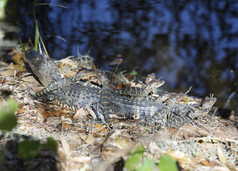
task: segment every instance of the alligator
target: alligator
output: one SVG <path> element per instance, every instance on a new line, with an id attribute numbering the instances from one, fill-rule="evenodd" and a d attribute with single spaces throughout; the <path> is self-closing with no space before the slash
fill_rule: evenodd
<path id="1" fill-rule="evenodd" d="M 149 124 L 152 130 L 158 130 L 164 127 L 172 127 L 177 128 L 187 123 L 192 123 L 191 114 L 197 113 L 200 114 L 209 111 L 217 99 L 213 97 L 206 99 L 207 103 L 204 103 L 204 106 L 182 104 L 171 102 L 161 102 L 161 98 L 156 98 L 149 96 L 142 92 L 145 92 L 143 88 L 126 88 L 123 90 L 113 90 L 109 85 L 106 76 L 100 78 L 104 80 L 102 88 L 100 86 L 92 84 L 91 83 L 86 85 L 81 79 L 83 76 L 79 73 L 71 78 L 61 78 L 59 70 L 54 61 L 45 54 L 41 54 L 32 50 L 28 50 L 25 55 L 25 60 L 30 66 L 33 72 L 45 87 L 43 90 L 33 95 L 33 98 L 38 99 L 44 97 L 44 101 L 51 101 L 53 100 L 60 104 L 73 110 L 81 108 L 91 107 L 99 116 L 102 111 L 106 123 L 110 125 L 110 117 L 139 120 L 138 125 L 144 126 Z M 170 100 L 168 101 L 174 101 L 174 99 Z"/>

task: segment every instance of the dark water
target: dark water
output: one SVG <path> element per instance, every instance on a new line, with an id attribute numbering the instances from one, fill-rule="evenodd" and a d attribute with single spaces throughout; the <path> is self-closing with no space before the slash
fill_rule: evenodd
<path id="1" fill-rule="evenodd" d="M 134 70 L 138 72 L 138 77 L 144 77 L 148 74 L 154 72 L 159 77 L 166 81 L 162 89 L 178 92 L 186 92 L 191 85 L 193 90 L 189 94 L 200 97 L 209 96 L 212 92 L 218 99 L 217 105 L 238 111 L 238 1 L 234 0 L 210 0 L 205 1 L 187 0 L 180 0 L 179 2 L 174 0 L 149 0 L 145 1 L 141 0 L 134 1 L 122 0 L 73 0 L 69 1 L 59 0 L 55 0 L 50 2 L 68 7 L 64 8 L 53 5 L 39 5 L 35 6 L 36 12 L 36 17 L 39 23 L 39 27 L 42 37 L 50 55 L 55 58 L 60 59 L 72 54 L 77 56 L 77 52 L 84 54 L 88 53 L 95 58 L 95 62 L 99 68 L 110 69 L 108 63 L 118 56 L 122 57 L 124 61 L 120 69 L 130 71 Z M 29 0 L 13 1 L 9 0 L 7 8 L 7 16 L 6 21 L 14 23 L 20 27 L 19 35 L 23 41 L 27 42 L 30 37 L 33 41 L 35 24 L 33 16 L 32 4 Z M 44 3 L 50 1 L 44 0 L 36 3 Z"/>

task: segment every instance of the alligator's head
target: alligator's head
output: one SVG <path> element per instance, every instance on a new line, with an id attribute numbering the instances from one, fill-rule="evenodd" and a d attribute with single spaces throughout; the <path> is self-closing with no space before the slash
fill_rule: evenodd
<path id="1" fill-rule="evenodd" d="M 28 63 L 32 71 L 38 78 L 44 86 L 46 86 L 52 82 L 61 78 L 59 70 L 57 66 L 54 62 L 53 59 L 49 58 L 49 56 L 43 53 L 43 54 L 38 53 L 33 50 L 29 50 L 25 53 L 25 57 L 24 59 L 26 63 Z"/>

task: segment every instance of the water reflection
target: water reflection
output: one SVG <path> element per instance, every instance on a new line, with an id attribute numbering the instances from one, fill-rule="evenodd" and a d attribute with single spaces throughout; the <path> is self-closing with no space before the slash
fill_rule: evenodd
<path id="1" fill-rule="evenodd" d="M 218 105 L 223 105 L 232 94 L 236 93 L 232 98 L 232 103 L 237 104 L 238 82 L 238 57 L 237 52 L 238 36 L 238 4 L 237 0 L 183 1 L 168 0 L 164 1 L 158 0 L 150 0 L 146 1 L 140 0 L 135 1 L 119 0 L 82 1 L 73 0 L 69 1 L 59 0 L 53 2 L 67 6 L 67 8 L 61 8 L 53 5 L 47 6 L 40 5 L 36 6 L 36 15 L 39 22 L 40 30 L 48 49 L 52 56 L 59 59 L 72 54 L 77 56 L 77 50 L 81 53 L 90 53 L 95 59 L 99 67 L 109 68 L 107 64 L 118 55 L 122 56 L 124 60 L 122 68 L 129 71 L 136 69 L 140 75 L 145 76 L 150 73 L 154 72 L 167 82 L 165 89 L 176 91 L 186 91 L 191 85 L 193 88 L 191 94 L 198 96 L 204 96 L 213 93 L 219 98 Z M 30 37 L 34 37 L 34 22 L 32 8 L 32 3 L 26 0 L 18 1 L 19 5 L 17 9 L 18 14 L 17 16 L 21 29 L 21 38 L 26 41 Z M 237 106 L 229 104 L 229 107 L 238 110 Z M 60 36 L 66 40 L 64 41 L 52 35 Z"/>

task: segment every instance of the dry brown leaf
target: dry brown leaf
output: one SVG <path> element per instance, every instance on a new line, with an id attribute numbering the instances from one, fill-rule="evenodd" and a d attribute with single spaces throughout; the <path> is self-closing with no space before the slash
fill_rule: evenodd
<path id="1" fill-rule="evenodd" d="M 50 126 L 58 126 L 56 125 L 60 124 L 61 121 L 60 118 L 56 117 L 51 117 L 47 118 L 46 124 Z"/>
<path id="2" fill-rule="evenodd" d="M 126 87 L 126 85 L 124 84 L 118 84 L 116 87 L 116 89 L 122 89 Z"/>
<path id="3" fill-rule="evenodd" d="M 59 139 L 61 140 L 62 148 L 67 158 L 70 158 L 71 157 L 71 153 L 70 150 L 69 145 L 66 140 L 62 137 Z"/>
<path id="4" fill-rule="evenodd" d="M 12 61 L 17 64 L 23 64 L 24 53 L 18 49 L 16 48 L 12 49 L 7 55 L 11 55 L 12 57 Z M 24 45 L 25 50 L 29 50 L 31 48 L 27 45 Z"/>
<path id="5" fill-rule="evenodd" d="M 32 85 L 34 86 L 29 86 L 34 92 L 38 92 L 44 88 L 44 87 L 36 85 Z M 32 93 L 33 93 L 33 92 L 32 91 Z"/>
<path id="6" fill-rule="evenodd" d="M 79 108 L 73 118 L 75 120 L 76 120 L 80 118 L 86 118 L 87 114 L 88 116 L 88 111 L 84 110 L 85 109 L 81 108 L 80 109 Z"/>
<path id="7" fill-rule="evenodd" d="M 13 76 L 17 74 L 16 70 L 10 69 L 3 71 L 0 72 L 0 75 L 6 77 Z"/>
<path id="8" fill-rule="evenodd" d="M 59 67 L 66 66 L 67 66 L 71 67 L 75 65 L 75 61 L 70 58 L 74 56 L 69 56 L 67 57 L 62 59 L 58 61 L 57 60 L 57 65 L 59 65 Z"/>
<path id="9" fill-rule="evenodd" d="M 17 72 L 17 73 L 21 72 L 26 71 L 26 68 L 22 65 L 13 65 L 13 67 Z"/>
<path id="10" fill-rule="evenodd" d="M 221 149 L 222 148 L 217 147 L 217 149 L 219 160 L 221 163 L 227 166 L 228 164 L 227 160 L 224 154 Z"/>
<path id="11" fill-rule="evenodd" d="M 126 147 L 127 145 L 128 147 L 128 143 L 125 138 L 120 137 L 116 137 L 115 139 L 116 145 L 118 148 L 122 149 Z"/>
<path id="12" fill-rule="evenodd" d="M 207 154 L 204 154 L 200 155 L 196 157 L 192 158 L 192 162 L 197 164 L 200 163 L 201 163 L 201 162 L 205 157 L 206 159 Z"/>
<path id="13" fill-rule="evenodd" d="M 19 108 L 21 109 L 17 109 L 17 114 L 21 114 L 25 112 L 27 110 L 23 108 Z"/>
<path id="14" fill-rule="evenodd" d="M 38 113 L 44 118 L 46 119 L 47 118 L 51 117 L 60 116 L 62 115 L 61 111 L 57 110 L 56 110 L 53 108 L 52 108 L 42 105 L 37 104 L 37 107 L 36 105 Z"/>
<path id="15" fill-rule="evenodd" d="M 82 162 L 81 164 L 73 164 L 70 166 L 68 166 L 68 170 L 82 170 L 80 168 L 84 167 L 83 166 Z"/>
<path id="16" fill-rule="evenodd" d="M 59 147 L 58 150 L 57 154 L 58 154 L 59 159 L 63 160 L 61 161 L 66 161 L 66 159 L 67 157 L 65 152 L 63 148 L 61 147 Z"/>
<path id="17" fill-rule="evenodd" d="M 22 53 L 16 53 L 13 57 L 13 59 L 12 59 L 14 63 L 19 64 L 23 64 L 23 60 L 24 54 Z"/>
<path id="18" fill-rule="evenodd" d="M 65 130 L 69 130 L 71 127 L 71 125 L 66 123 L 62 123 L 62 128 Z"/>
<path id="19" fill-rule="evenodd" d="M 159 150 L 160 152 L 160 149 L 155 142 L 151 142 L 149 145 L 150 154 L 151 152 L 153 154 L 158 152 Z"/>
<path id="20" fill-rule="evenodd" d="M 205 166 L 210 167 L 220 166 L 220 164 L 214 161 L 204 160 L 200 162 Z"/>
<path id="21" fill-rule="evenodd" d="M 90 145 L 93 145 L 95 139 L 92 134 L 89 134 L 86 139 L 85 142 Z"/>
<path id="22" fill-rule="evenodd" d="M 34 85 L 39 85 L 38 81 L 32 76 L 25 76 L 27 77 L 23 77 L 22 79 L 24 82 L 28 82 Z"/>
<path id="23" fill-rule="evenodd" d="M 93 108 L 88 107 L 86 108 L 87 110 L 87 114 L 90 114 L 95 120 L 97 117 L 95 113 L 92 109 Z M 85 116 L 86 116 L 86 115 L 85 114 Z"/>
<path id="24" fill-rule="evenodd" d="M 168 155 L 175 159 L 176 161 L 184 163 L 191 163 L 192 161 L 192 160 L 189 156 L 184 153 L 180 151 L 170 151 L 166 153 Z"/>
<path id="25" fill-rule="evenodd" d="M 122 63 L 123 59 L 121 58 L 117 58 L 115 59 L 108 64 L 110 65 L 120 65 Z"/>
<path id="26" fill-rule="evenodd" d="M 73 120 L 78 120 L 80 118 L 85 118 L 88 113 L 87 111 L 82 108 L 80 108 L 80 109 L 75 112 L 77 113 L 73 116 Z"/>
<path id="27" fill-rule="evenodd" d="M 229 164 L 225 156 L 220 147 L 217 147 L 218 157 L 219 157 L 219 161 L 230 169 L 233 170 L 235 170 L 235 168 Z"/>
<path id="28" fill-rule="evenodd" d="M 69 72 L 68 72 L 64 75 L 67 77 L 72 77 L 77 73 L 75 71 L 71 71 Z"/>
<path id="29" fill-rule="evenodd" d="M 195 137 L 204 136 L 208 135 L 208 132 L 204 129 L 199 128 L 196 126 L 190 125 L 192 124 L 188 124 L 186 125 L 185 125 L 178 130 L 178 134 L 179 136 L 184 138 L 185 140 L 191 137 Z"/>
<path id="30" fill-rule="evenodd" d="M 73 157 L 69 160 L 71 161 L 76 162 L 86 163 L 90 163 L 91 161 L 91 157 L 85 156 L 81 156 L 77 157 Z"/>
<path id="31" fill-rule="evenodd" d="M 101 137 L 105 137 L 103 136 L 106 135 L 107 131 L 106 127 L 101 124 L 97 124 L 93 127 L 95 128 L 93 132 L 93 137 L 97 138 Z"/>

